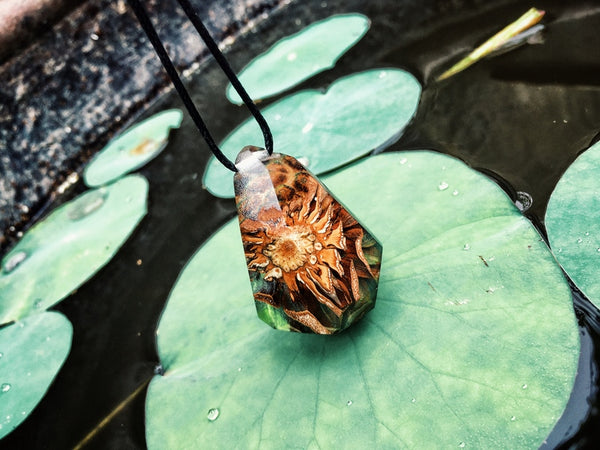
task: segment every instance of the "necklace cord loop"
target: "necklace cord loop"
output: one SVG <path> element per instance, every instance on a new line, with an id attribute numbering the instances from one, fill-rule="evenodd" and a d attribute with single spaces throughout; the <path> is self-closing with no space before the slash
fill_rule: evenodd
<path id="1" fill-rule="evenodd" d="M 145 9 L 139 0 L 127 0 L 146 34 L 193 121 L 212 152 L 219 162 L 233 172 L 237 172 L 236 165 L 224 155 L 214 140 L 193 102 L 156 31 Z M 188 0 L 178 0 L 178 2 L 217 62 L 259 125 L 263 134 L 266 149 L 270 155 L 273 151 L 273 138 L 268 124 L 245 90 L 222 53 Z"/>

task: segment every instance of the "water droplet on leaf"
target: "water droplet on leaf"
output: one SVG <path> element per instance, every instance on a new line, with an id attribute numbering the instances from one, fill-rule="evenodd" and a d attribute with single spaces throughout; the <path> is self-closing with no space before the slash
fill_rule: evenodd
<path id="1" fill-rule="evenodd" d="M 466 445 L 466 443 L 464 442 L 460 442 L 458 446 L 461 448 L 464 448 Z"/>
<path id="2" fill-rule="evenodd" d="M 352 400 L 348 400 L 347 402 L 347 406 L 351 406 L 353 404 Z"/>
<path id="3" fill-rule="evenodd" d="M 522 387 L 522 389 L 527 389 L 528 385 L 527 384 L 523 384 Z"/>
<path id="4" fill-rule="evenodd" d="M 19 251 L 12 255 L 5 263 L 3 269 L 6 274 L 10 273 L 16 269 L 21 263 L 27 259 L 27 255 L 24 251 Z"/>
<path id="5" fill-rule="evenodd" d="M 459 193 L 459 191 L 458 190 L 454 190 L 452 194 L 453 196 L 457 196 Z"/>
<path id="6" fill-rule="evenodd" d="M 97 190 L 88 192 L 89 193 L 84 194 L 77 200 L 71 206 L 67 213 L 68 218 L 75 221 L 85 218 L 100 208 L 105 202 L 108 196 L 106 189 L 102 188 Z"/>
<path id="7" fill-rule="evenodd" d="M 220 412 L 218 408 L 210 408 L 208 412 L 207 417 L 209 421 L 215 421 L 219 416 Z"/>
<path id="8" fill-rule="evenodd" d="M 8 383 L 2 383 L 4 384 L 0 385 L 0 392 L 4 393 L 8 392 L 11 388 L 11 385 Z"/>
<path id="9" fill-rule="evenodd" d="M 582 238 L 578 238 L 577 240 L 577 244 L 578 242 L 579 244 L 583 242 L 583 239 Z"/>
<path id="10" fill-rule="evenodd" d="M 516 419 L 515 415 L 514 417 L 513 415 L 510 419 L 511 421 L 515 421 Z"/>
<path id="11" fill-rule="evenodd" d="M 467 243 L 465 243 L 463 249 L 465 251 L 471 250 L 470 249 L 470 245 Z"/>
<path id="12" fill-rule="evenodd" d="M 311 131 L 314 126 L 315 125 L 311 122 L 309 122 L 305 124 L 305 125 L 302 129 L 302 133 L 305 134 Z"/>
<path id="13" fill-rule="evenodd" d="M 529 193 L 521 191 L 516 192 L 516 199 L 515 204 L 520 211 L 524 212 L 530 209 L 533 203 L 533 199 Z"/>
<path id="14" fill-rule="evenodd" d="M 407 158 L 403 158 L 399 160 L 400 164 L 404 165 L 407 161 Z"/>
<path id="15" fill-rule="evenodd" d="M 438 189 L 441 191 L 442 191 L 446 190 L 449 186 L 447 182 L 443 181 L 438 185 Z"/>

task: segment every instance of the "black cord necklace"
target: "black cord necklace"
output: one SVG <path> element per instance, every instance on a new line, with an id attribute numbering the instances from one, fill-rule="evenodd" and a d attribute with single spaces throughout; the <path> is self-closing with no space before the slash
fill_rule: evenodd
<path id="1" fill-rule="evenodd" d="M 202 119 L 189 94 L 183 84 L 154 27 L 151 22 L 145 9 L 139 0 L 128 0 L 142 27 L 154 48 L 193 121 L 214 155 L 224 166 L 233 171 L 237 171 L 236 166 L 224 155 L 215 142 L 206 125 Z M 265 147 L 270 155 L 273 151 L 273 138 L 269 127 L 266 121 L 243 87 L 215 42 L 189 2 L 185 0 L 177 0 L 225 74 L 236 90 L 260 126 L 264 137 Z"/>
<path id="2" fill-rule="evenodd" d="M 258 317 L 273 327 L 281 330 L 326 334 L 332 334 L 343 330 L 359 320 L 375 305 L 382 252 L 382 246 L 327 189 L 323 184 L 293 157 L 273 152 L 273 139 L 268 124 L 245 90 L 188 0 L 177 0 L 218 63 L 258 123 L 263 133 L 266 149 L 250 146 L 244 147 L 237 156 L 235 164 L 225 157 L 213 139 L 177 73 L 144 8 L 139 0 L 128 0 L 194 122 L 215 156 L 221 163 L 234 172 L 234 187 L 243 244 Z"/>

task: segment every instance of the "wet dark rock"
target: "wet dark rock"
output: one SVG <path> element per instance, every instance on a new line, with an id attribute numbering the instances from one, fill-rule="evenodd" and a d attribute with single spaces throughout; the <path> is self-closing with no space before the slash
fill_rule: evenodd
<path id="1" fill-rule="evenodd" d="M 0 3 L 0 64 L 2 64 L 29 44 L 39 39 L 58 21 L 70 10 L 84 2 L 84 0 L 6 0 Z"/>

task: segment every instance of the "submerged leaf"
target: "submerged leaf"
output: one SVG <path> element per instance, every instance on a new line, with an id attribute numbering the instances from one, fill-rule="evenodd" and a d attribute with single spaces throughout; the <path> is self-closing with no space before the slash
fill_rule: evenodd
<path id="1" fill-rule="evenodd" d="M 68 355 L 71 345 L 72 327 L 69 321 L 61 314 L 54 312 L 46 312 L 28 317 L 22 321 L 12 324 L 0 329 L 0 439 L 12 431 L 27 417 L 42 398 Z"/>
<path id="2" fill-rule="evenodd" d="M 172 291 L 157 332 L 159 355 L 166 372 L 152 380 L 147 397 L 147 441 L 150 448 L 236 447 L 253 448 L 455 448 L 534 448 L 540 445 L 562 413 L 571 392 L 578 361 L 579 344 L 569 288 L 541 237 L 496 184 L 451 157 L 423 151 L 385 154 L 370 158 L 327 178 L 325 182 L 363 224 L 382 242 L 384 249 L 377 304 L 358 324 L 336 336 L 303 335 L 272 330 L 257 319 L 236 220 L 231 222 L 213 236 L 189 262 Z"/>
<path id="3" fill-rule="evenodd" d="M 339 58 L 364 36 L 370 25 L 369 19 L 361 14 L 341 14 L 313 23 L 302 30 L 277 42 L 268 50 L 251 61 L 239 74 L 239 79 L 249 95 L 253 100 L 264 99 L 282 92 L 294 86 L 316 74 L 334 66 Z M 242 104 L 241 98 L 230 83 L 226 91 L 227 98 L 233 103 Z"/>
<path id="4" fill-rule="evenodd" d="M 577 158 L 560 179 L 552 194 L 548 204 L 545 221 L 550 244 L 557 259 L 566 272 L 580 289 L 596 306 L 600 307 L 600 197 L 598 193 L 600 189 L 600 142 L 592 146 Z"/>
<path id="5" fill-rule="evenodd" d="M 130 128 L 111 141 L 108 145 L 98 152 L 86 167 L 83 175 L 86 185 L 93 187 L 99 186 L 109 183 L 126 174 L 141 167 L 154 158 L 166 147 L 169 133 L 172 128 L 179 128 L 183 115 L 179 109 L 170 109 L 154 115 Z"/>
<path id="6" fill-rule="evenodd" d="M 399 136 L 414 114 L 418 105 L 421 89 L 416 79 L 410 73 L 397 69 L 379 69 L 358 73 L 339 79 L 331 85 L 326 94 L 316 90 L 305 90 L 280 100 L 262 111 L 273 132 L 275 151 L 285 153 L 298 158 L 307 158 L 310 172 L 317 174 L 332 170 L 390 142 Z M 250 118 L 233 131 L 221 144 L 221 149 L 232 161 L 245 145 L 263 146 L 263 137 L 254 119 Z M 232 173 L 224 167 L 213 157 L 209 162 L 203 180 L 205 186 L 212 194 L 222 197 L 233 197 Z"/>
<path id="7" fill-rule="evenodd" d="M 109 261 L 146 213 L 147 181 L 141 176 L 133 175 L 124 178 L 111 185 L 86 192 L 75 199 L 59 207 L 46 218 L 28 231 L 14 249 L 4 257 L 0 273 L 0 324 L 21 318 L 34 311 L 40 311 L 48 308 L 62 299 L 84 282 Z"/>

